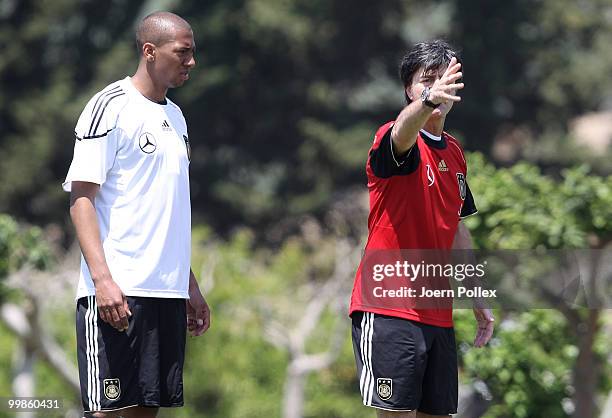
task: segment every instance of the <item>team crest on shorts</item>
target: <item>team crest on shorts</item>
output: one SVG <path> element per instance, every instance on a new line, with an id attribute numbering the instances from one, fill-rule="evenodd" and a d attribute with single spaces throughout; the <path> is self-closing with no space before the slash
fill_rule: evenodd
<path id="1" fill-rule="evenodd" d="M 391 398 L 392 394 L 392 379 L 386 378 L 378 378 L 377 381 L 377 392 L 381 400 L 387 400 Z"/>
<path id="2" fill-rule="evenodd" d="M 106 398 L 111 401 L 115 400 L 119 398 L 121 394 L 120 381 L 119 379 L 103 379 L 104 387 L 104 393 Z"/>

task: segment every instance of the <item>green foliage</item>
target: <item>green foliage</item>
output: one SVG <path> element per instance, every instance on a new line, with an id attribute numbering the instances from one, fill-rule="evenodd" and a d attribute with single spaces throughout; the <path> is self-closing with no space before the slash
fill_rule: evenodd
<path id="1" fill-rule="evenodd" d="M 212 328 L 202 337 L 188 339 L 185 385 L 186 407 L 177 410 L 163 411 L 163 416 L 182 417 L 204 416 L 209 417 L 279 417 L 288 358 L 285 350 L 274 346 L 264 338 L 267 321 L 273 320 L 289 326 L 304 314 L 304 302 L 313 295 L 309 290 L 309 282 L 325 274 L 332 257 L 321 256 L 320 252 L 328 251 L 326 243 L 321 241 L 321 251 L 315 251 L 305 242 L 296 238 L 287 241 L 282 247 L 272 251 L 256 247 L 252 233 L 246 229 L 236 231 L 229 241 L 219 241 L 205 228 L 195 228 L 193 236 L 194 240 L 193 262 L 194 270 L 201 278 L 201 287 L 207 292 L 207 300 L 212 308 Z M 350 343 L 347 332 L 339 361 L 330 368 L 310 377 L 306 387 L 306 417 L 332 417 L 349 416 L 346 411 L 355 411 L 350 416 L 369 416 L 360 405 Z M 337 314 L 330 312 L 324 316 L 318 327 L 321 334 L 314 335 L 310 353 L 327 347 L 325 330 Z M 207 270 L 214 265 L 214 275 Z M 351 324 L 345 316 L 347 327 Z"/>
<path id="2" fill-rule="evenodd" d="M 452 120 L 465 135 L 472 147 L 486 151 L 493 138 L 509 127 L 524 126 L 532 137 L 520 139 L 537 142 L 544 132 L 566 132 L 568 122 L 577 115 L 605 108 L 605 102 L 612 89 L 610 78 L 601 77 L 601 71 L 609 71 L 612 65 L 608 42 L 612 33 L 612 28 L 607 17 L 612 5 L 609 0 L 597 0 L 581 3 L 570 0 L 560 0 L 535 2 L 526 0 L 507 2 L 466 2 L 454 0 L 449 2 L 454 12 L 449 32 L 451 39 L 456 40 L 463 51 L 466 88 L 462 95 L 462 116 Z M 561 135 L 556 135 L 556 145 L 562 145 Z M 524 158 L 530 159 L 530 153 L 521 153 Z"/>
<path id="3" fill-rule="evenodd" d="M 199 51 L 198 64 L 186 86 L 170 93 L 186 114 L 194 152 L 191 166 L 195 217 L 221 232 L 236 224 L 249 224 L 260 235 L 280 218 L 310 213 L 321 216 L 336 190 L 362 184 L 367 145 L 377 126 L 395 117 L 403 104 L 402 88 L 397 77 L 397 62 L 411 43 L 438 36 L 448 38 L 463 51 L 466 87 L 448 122 L 452 130 L 465 139 L 472 149 L 488 152 L 495 137 L 518 126 L 535 138 L 554 132 L 554 145 L 564 140 L 570 118 L 601 108 L 612 87 L 609 78 L 612 62 L 606 46 L 612 30 L 606 17 L 610 7 L 610 0 L 596 0 L 583 5 L 570 0 L 533 2 L 398 1 L 216 0 L 204 2 L 190 1 L 167 3 L 192 23 Z M 65 194 L 59 189 L 72 155 L 73 128 L 86 100 L 110 82 L 132 73 L 136 66 L 132 31 L 139 17 L 151 11 L 152 3 L 141 0 L 103 0 L 94 2 L 25 0 L 7 3 L 0 11 L 0 42 L 6 46 L 0 59 L 0 76 L 4 83 L 0 100 L 0 149 L 4 157 L 0 163 L 0 209 L 38 223 L 65 222 Z M 549 153 L 528 152 L 536 160 L 558 161 L 555 145 Z"/>
<path id="4" fill-rule="evenodd" d="M 304 418 L 338 418 L 342 417 L 361 418 L 370 418 L 374 415 L 372 410 L 363 406 L 359 391 L 359 381 L 356 374 L 354 356 L 350 335 L 350 321 L 346 317 L 346 335 L 345 342 L 334 365 L 329 368 L 310 376 L 306 390 L 308 398 Z"/>
<path id="5" fill-rule="evenodd" d="M 46 330 L 52 335 L 67 358 L 73 362 L 76 367 L 77 351 L 76 335 L 74 323 L 75 319 L 75 305 L 72 299 L 66 301 L 63 309 L 54 309 L 45 316 L 50 316 L 51 320 L 47 320 L 43 319 Z M 57 372 L 45 362 L 37 361 L 35 369 L 35 381 L 36 385 L 35 392 L 38 397 L 61 398 L 64 410 L 70 409 L 79 410 L 82 408 L 81 403 L 81 398 L 75 394 L 72 390 L 67 390 L 65 381 L 58 379 Z"/>
<path id="6" fill-rule="evenodd" d="M 16 341 L 12 334 L 5 328 L 4 324 L 0 323 L 0 364 L 5 365 L 11 364 Z M 0 397 L 8 397 L 12 392 L 11 383 L 12 385 L 12 375 L 10 367 L 0 367 Z"/>
<path id="7" fill-rule="evenodd" d="M 4 46 L 0 60 L 0 78 L 2 82 L 2 92 L 0 98 L 0 149 L 3 156 L 0 165 L 0 211 L 7 211 L 37 222 L 63 221 L 66 205 L 65 195 L 60 186 L 71 160 L 74 127 L 79 114 L 88 98 L 113 80 L 125 76 L 135 65 L 129 65 L 123 68 L 116 63 L 134 60 L 133 43 L 121 42 L 114 45 L 118 39 L 129 39 L 131 35 L 131 24 L 143 2 L 130 0 L 85 2 L 66 0 L 47 2 L 27 0 L 16 2 L 3 2 L 0 12 L 0 43 Z"/>
<path id="8" fill-rule="evenodd" d="M 3 284 L 3 281 L 7 275 L 21 268 L 26 267 L 42 270 L 48 268 L 53 260 L 53 255 L 49 245 L 45 242 L 41 228 L 35 227 L 25 227 L 21 226 L 12 218 L 8 215 L 0 213 L 0 303 L 6 295 L 7 290 Z"/>
<path id="9" fill-rule="evenodd" d="M 560 182 L 543 175 L 537 167 L 526 163 L 520 163 L 508 168 L 495 169 L 481 154 L 474 153 L 469 156 L 469 181 L 470 187 L 477 199 L 479 214 L 466 220 L 473 234 L 477 247 L 483 249 L 530 249 L 539 246 L 552 249 L 598 247 L 608 242 L 612 236 L 612 176 L 602 177 L 591 174 L 587 166 L 581 166 L 562 171 Z"/>
<path id="10" fill-rule="evenodd" d="M 551 249 L 586 248 L 600 248 L 610 243 L 612 236 L 612 176 L 605 177 L 593 175 L 585 165 L 563 170 L 558 179 L 545 175 L 535 166 L 525 163 L 520 163 L 508 168 L 495 169 L 480 153 L 469 154 L 469 185 L 476 197 L 479 214 L 466 220 L 479 249 L 535 249 L 539 247 Z M 485 380 L 495 401 L 485 417 L 529 417 L 533 416 L 562 417 L 570 415 L 570 400 L 574 390 L 571 383 L 573 365 L 578 352 L 579 342 L 574 329 L 586 329 L 586 323 L 570 323 L 568 318 L 553 310 L 532 311 L 504 314 L 507 320 L 497 332 L 489 350 L 468 350 L 466 344 L 462 346 L 465 373 L 471 379 Z M 474 332 L 469 325 L 471 319 L 466 311 L 459 311 L 457 324 L 458 334 L 468 337 Z M 594 349 L 598 364 L 606 364 L 609 348 L 603 350 L 599 342 Z M 576 311 L 578 321 L 584 321 L 588 313 L 585 309 Z M 606 377 L 611 372 L 608 364 L 599 374 Z M 607 380 L 599 383 L 600 390 L 605 391 L 609 384 Z"/>
<path id="11" fill-rule="evenodd" d="M 525 312 L 515 313 L 496 311 L 497 326 L 494 337 L 486 349 L 474 349 L 470 343 L 476 334 L 475 323 L 471 312 L 467 310 L 457 310 L 454 315 L 459 354 L 462 365 L 464 380 L 485 382 L 492 397 L 492 405 L 484 418 L 514 417 L 518 418 L 539 417 L 563 418 L 571 415 L 570 399 L 575 391 L 572 379 L 572 370 L 579 351 L 575 337 L 566 318 L 558 311 L 550 309 L 534 309 Z M 604 366 L 598 386 L 603 395 L 610 390 L 610 365 L 605 363 L 609 352 L 609 336 L 602 332 L 596 339 L 595 354 Z M 604 319 L 610 321 L 609 313 Z"/>
<path id="12" fill-rule="evenodd" d="M 552 418 L 560 418 L 568 416 L 562 409 L 563 400 L 571 398 L 571 367 L 579 350 L 572 341 L 565 319 L 559 312 L 552 310 L 531 310 L 508 318 L 496 331 L 495 336 L 487 349 L 474 349 L 464 342 L 459 345 L 464 364 L 464 371 L 470 379 L 484 381 L 493 395 L 494 403 L 485 416 L 486 418 L 505 417 L 527 418 L 534 416 L 544 416 Z M 474 331 L 464 326 L 457 328 L 458 341 L 473 340 Z M 456 316 L 457 322 L 473 321 L 468 311 L 460 311 Z"/>
<path id="13" fill-rule="evenodd" d="M 193 266 L 212 308 L 212 328 L 204 337 L 188 339 L 185 385 L 186 407 L 162 411 L 162 417 L 245 417 L 260 416 L 279 417 L 288 358 L 287 350 L 276 347 L 265 338 L 265 326 L 271 318 L 288 327 L 304 314 L 304 308 L 315 287 L 333 271 L 335 238 L 324 234 L 312 237 L 292 236 L 275 249 L 262 246 L 254 232 L 247 228 L 236 229 L 228 240 L 218 238 L 211 228 L 195 227 L 193 233 Z M 611 226 L 596 219 L 608 219 L 609 179 L 589 174 L 584 166 L 565 171 L 560 179 L 544 176 L 533 165 L 521 164 L 505 169 L 496 169 L 479 154 L 471 154 L 470 159 L 470 186 L 476 197 L 480 212 L 478 216 L 468 218 L 475 240 L 484 248 L 532 248 L 539 244 L 554 248 L 588 243 L 590 234 L 604 239 Z M 532 311 L 521 313 L 495 312 L 499 325 L 490 348 L 475 350 L 471 345 L 475 333 L 475 323 L 469 310 L 458 310 L 455 315 L 463 382 L 478 380 L 485 381 L 494 400 L 487 418 L 547 416 L 566 417 L 563 407 L 571 395 L 571 372 L 578 350 L 576 341 L 565 318 L 553 310 Z M 350 339 L 350 321 L 343 317 L 346 334 L 337 360 L 331 367 L 308 376 L 305 392 L 305 417 L 369 417 L 372 411 L 361 406 Z M 71 311 L 53 315 L 52 333 L 57 336 L 67 353 L 74 358 L 74 338 L 71 324 Z M 338 312 L 325 312 L 316 331 L 307 343 L 307 351 L 313 354 L 328 347 L 329 334 Z M 46 366 L 38 365 L 36 371 L 40 390 L 49 393 L 61 392 L 62 384 Z M 603 359 L 609 349 L 602 333 L 596 340 L 596 355 Z M 3 217 L 5 234 L 16 238 L 19 227 Z M 602 391 L 610 386 L 610 381 L 603 379 L 599 386 Z M 6 376 L 0 379 L 0 388 L 9 387 Z M 562 227 L 557 230 L 551 227 L 557 216 Z M 554 205 L 563 205 L 560 212 Z M 42 242 L 30 239 L 24 242 Z"/>

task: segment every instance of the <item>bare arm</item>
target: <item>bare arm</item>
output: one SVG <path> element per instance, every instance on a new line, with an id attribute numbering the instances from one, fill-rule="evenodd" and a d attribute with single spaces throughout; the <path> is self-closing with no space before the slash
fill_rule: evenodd
<path id="1" fill-rule="evenodd" d="M 72 186 L 70 208 L 71 219 L 75 227 L 81 250 L 90 271 L 96 290 L 96 299 L 101 319 L 121 331 L 127 329 L 128 325 L 127 317 L 130 313 L 125 296 L 113 279 L 106 261 L 101 241 L 95 206 L 95 197 L 99 190 L 99 185 L 94 183 L 73 181 Z"/>
<path id="2" fill-rule="evenodd" d="M 494 318 L 491 310 L 487 308 L 482 300 L 475 297 L 473 310 L 478 326 L 478 330 L 474 342 L 475 347 L 482 347 L 487 344 L 493 335 L 494 325 Z M 471 250 L 473 247 L 471 235 L 467 227 L 461 222 L 459 223 L 452 247 L 455 250 Z M 469 258 L 473 260 L 473 256 Z"/>
<path id="3" fill-rule="evenodd" d="M 463 250 L 469 250 L 473 249 L 473 245 L 471 235 L 468 228 L 466 227 L 464 223 L 460 221 L 454 238 L 453 245 L 452 249 Z"/>
<path id="4" fill-rule="evenodd" d="M 398 155 L 405 153 L 413 146 L 416 141 L 418 131 L 422 128 L 435 109 L 427 106 L 419 99 L 413 99 L 413 101 L 404 108 L 397 117 L 391 133 L 391 138 L 393 142 L 394 150 Z M 453 56 L 447 69 L 441 78 L 437 79 L 430 88 L 429 101 L 435 104 L 440 104 L 449 101 L 456 102 L 461 100 L 460 97 L 455 95 L 455 91 L 464 87 L 463 83 L 454 83 L 463 75 L 459 70 L 461 65 Z"/>
<path id="5" fill-rule="evenodd" d="M 100 186 L 94 183 L 80 182 L 73 182 L 71 194 L 70 211 L 71 218 L 76 230 L 81 249 L 95 284 L 97 281 L 111 279 L 111 275 L 107 265 L 100 238 L 99 227 L 96 214 L 95 205 L 95 198 Z"/>
<path id="6" fill-rule="evenodd" d="M 397 155 L 401 155 L 408 151 L 415 143 L 417 138 L 417 134 L 431 115 L 433 109 L 425 105 L 419 100 L 415 100 L 409 104 L 401 111 L 396 120 L 391 132 L 391 137 L 394 149 Z"/>

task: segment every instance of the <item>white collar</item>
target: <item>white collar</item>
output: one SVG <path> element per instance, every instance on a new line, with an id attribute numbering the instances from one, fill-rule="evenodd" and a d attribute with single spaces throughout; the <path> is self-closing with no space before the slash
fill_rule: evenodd
<path id="1" fill-rule="evenodd" d="M 441 141 L 442 138 L 443 137 L 434 135 L 423 129 L 421 129 L 420 132 L 425 135 L 430 139 L 436 141 Z"/>

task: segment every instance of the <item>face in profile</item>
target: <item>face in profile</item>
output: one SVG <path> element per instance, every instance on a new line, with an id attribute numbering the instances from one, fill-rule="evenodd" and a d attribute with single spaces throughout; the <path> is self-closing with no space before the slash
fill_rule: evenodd
<path id="1" fill-rule="evenodd" d="M 193 33 L 190 29 L 186 29 L 180 28 L 175 30 L 175 35 L 172 40 L 166 42 L 159 46 L 156 46 L 156 54 L 154 64 L 154 70 L 157 79 L 164 83 L 169 88 L 181 87 L 189 77 L 189 72 L 196 64 L 194 56 L 196 48 Z"/>

